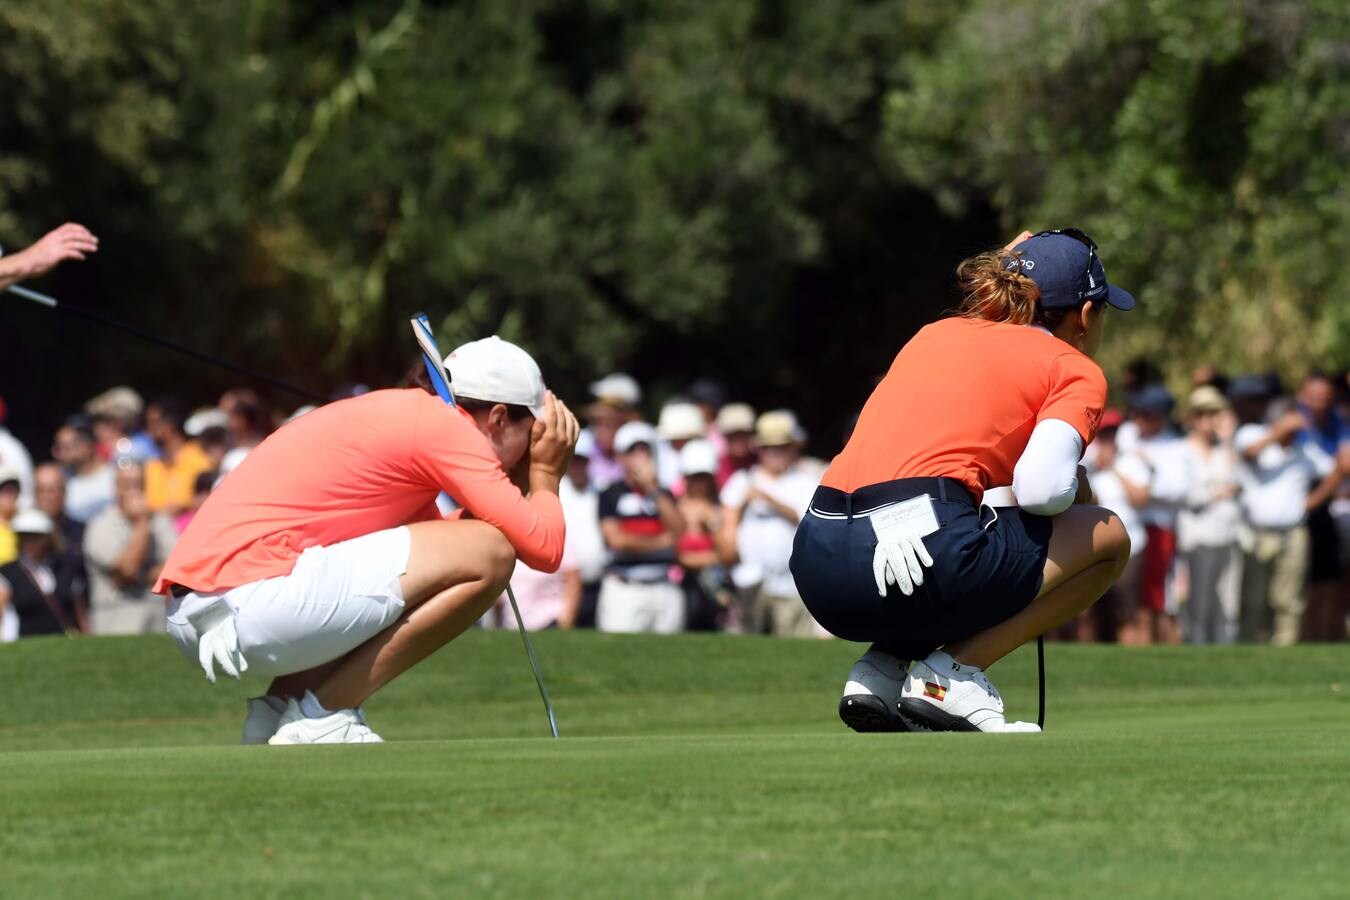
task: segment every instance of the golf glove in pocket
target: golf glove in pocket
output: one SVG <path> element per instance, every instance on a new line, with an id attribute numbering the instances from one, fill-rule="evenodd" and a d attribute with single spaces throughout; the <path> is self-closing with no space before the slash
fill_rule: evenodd
<path id="1" fill-rule="evenodd" d="M 208 680 L 214 684 L 216 680 L 215 665 L 228 675 L 238 679 L 248 667 L 247 662 L 239 648 L 234 612 L 224 600 L 219 599 L 187 617 L 198 634 L 198 652 L 199 662 Z"/>
<path id="2" fill-rule="evenodd" d="M 897 585 L 904 595 L 911 596 L 917 586 L 923 584 L 924 578 L 923 568 L 933 566 L 933 560 L 919 534 L 904 534 L 879 540 L 874 554 L 873 571 L 879 595 L 886 596 L 889 585 Z"/>

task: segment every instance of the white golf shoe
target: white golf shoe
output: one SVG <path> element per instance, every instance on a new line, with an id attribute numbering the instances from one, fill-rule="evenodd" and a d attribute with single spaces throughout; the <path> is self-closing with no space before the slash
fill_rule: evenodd
<path id="1" fill-rule="evenodd" d="M 382 743 L 383 739 L 368 726 L 360 709 L 341 709 L 322 717 L 306 717 L 295 700 L 290 699 L 281 718 L 278 728 L 267 742 L 272 745 L 324 744 L 335 743 Z"/>
<path id="2" fill-rule="evenodd" d="M 266 744 L 278 728 L 282 715 L 286 708 L 286 700 L 276 697 L 265 695 L 247 699 L 247 714 L 244 722 L 241 743 L 245 745 Z"/>
<path id="3" fill-rule="evenodd" d="M 912 728 L 940 731 L 976 731 L 990 733 L 1039 733 L 1039 727 L 1031 723 L 1005 721 L 1003 701 L 997 689 L 981 669 L 959 663 L 944 651 L 935 651 L 923 660 L 911 663 L 899 703 L 900 714 Z"/>
<path id="4" fill-rule="evenodd" d="M 866 652 L 852 667 L 839 706 L 839 717 L 848 727 L 860 733 L 909 731 L 899 713 L 898 705 L 905 682 L 907 664 L 898 658 L 878 650 L 873 649 Z"/>

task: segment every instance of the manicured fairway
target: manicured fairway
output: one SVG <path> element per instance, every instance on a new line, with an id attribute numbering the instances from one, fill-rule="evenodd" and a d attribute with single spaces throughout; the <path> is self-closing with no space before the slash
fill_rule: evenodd
<path id="1" fill-rule="evenodd" d="M 358 897 L 533 896 L 1148 897 L 1345 897 L 1350 887 L 1350 654 L 1344 647 L 1123 649 L 1050 645 L 1049 732 L 1042 736 L 854 735 L 837 723 L 834 706 L 857 645 L 689 635 L 663 639 L 552 632 L 536 637 L 565 738 L 552 742 L 516 635 L 501 632 L 469 634 L 368 705 L 368 717 L 390 744 L 364 747 L 268 748 L 235 746 L 244 698 L 257 684 L 210 686 L 162 639 L 33 640 L 0 649 L 0 895 L 19 897 Z M 1035 718 L 1034 651 L 1024 651 L 993 670 L 1015 718 Z"/>

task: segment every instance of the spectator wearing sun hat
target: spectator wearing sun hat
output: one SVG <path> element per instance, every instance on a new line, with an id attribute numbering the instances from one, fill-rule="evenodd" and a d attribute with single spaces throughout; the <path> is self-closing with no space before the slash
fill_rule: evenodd
<path id="1" fill-rule="evenodd" d="M 638 415 L 636 409 L 642 398 L 641 388 L 631 376 L 623 373 L 613 373 L 591 384 L 590 390 L 595 400 L 582 411 L 595 442 L 589 468 L 590 480 L 600 491 L 623 478 L 623 467 L 617 458 L 614 443 L 618 429 L 628 422 L 637 420 Z"/>
<path id="2" fill-rule="evenodd" d="M 115 386 L 93 397 L 85 405 L 85 412 L 90 416 L 99 454 L 103 459 L 114 461 L 124 457 L 142 461 L 159 458 L 160 452 L 152 437 L 139 427 L 145 404 L 140 394 L 129 386 Z"/>
<path id="3" fill-rule="evenodd" d="M 615 453 L 623 468 L 623 478 L 602 491 L 598 504 L 602 534 L 611 557 L 601 587 L 597 609 L 597 626 L 601 631 L 671 633 L 681 631 L 685 624 L 684 592 L 670 579 L 677 560 L 676 544 L 686 528 L 672 493 L 660 486 L 654 451 L 660 439 L 656 429 L 644 422 L 630 422 L 618 429 L 614 441 Z"/>
<path id="4" fill-rule="evenodd" d="M 1125 420 L 1120 410 L 1107 408 L 1104 412 L 1096 435 L 1085 454 L 1083 462 L 1090 474 L 1090 482 L 1097 504 L 1117 515 L 1131 541 L 1129 559 L 1117 580 L 1097 602 L 1078 619 L 1077 635 L 1080 640 L 1119 640 L 1123 643 L 1138 642 L 1132 626 L 1138 615 L 1143 560 L 1148 538 L 1138 507 L 1147 503 L 1149 471 L 1139 458 L 1119 453 L 1117 435 Z"/>
<path id="5" fill-rule="evenodd" d="M 802 463 L 801 452 L 805 435 L 794 414 L 786 409 L 761 413 L 756 422 L 754 438 L 760 460 L 751 468 L 734 473 L 722 490 L 723 524 L 728 546 L 734 547 L 736 564 L 731 574 L 740 598 L 740 628 L 745 632 L 804 637 L 822 634 L 803 604 L 789 568 L 796 527 L 808 507 L 819 481 L 815 468 Z"/>
<path id="6" fill-rule="evenodd" d="M 705 439 L 708 427 L 702 411 L 698 405 L 681 398 L 676 398 L 664 404 L 658 417 L 657 430 L 663 442 L 657 449 L 658 469 L 662 484 L 670 488 L 677 498 L 683 494 L 683 482 L 680 453 L 683 447 L 692 441 Z"/>
<path id="7" fill-rule="evenodd" d="M 715 429 L 722 437 L 725 447 L 720 458 L 717 476 L 719 486 L 723 488 L 734 473 L 750 469 L 756 461 L 754 438 L 756 419 L 755 410 L 749 404 L 737 402 L 725 405 L 719 411 L 715 421 Z"/>
<path id="8" fill-rule="evenodd" d="M 1177 524 L 1178 549 L 1187 574 L 1187 598 L 1182 617 L 1184 638 L 1191 643 L 1232 643 L 1237 637 L 1241 555 L 1237 545 L 1241 516 L 1239 504 L 1238 462 L 1232 441 L 1238 422 L 1226 397 L 1212 385 L 1202 385 L 1191 392 L 1187 404 L 1188 433 L 1183 444 L 1188 488 Z"/>

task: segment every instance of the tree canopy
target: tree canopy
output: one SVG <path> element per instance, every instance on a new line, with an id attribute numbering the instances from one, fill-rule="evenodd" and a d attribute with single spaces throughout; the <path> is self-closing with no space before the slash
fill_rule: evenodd
<path id="1" fill-rule="evenodd" d="M 1137 293 L 1141 309 L 1109 324 L 1107 373 L 1135 355 L 1158 359 L 1175 379 L 1199 360 L 1241 370 L 1350 366 L 1350 297 L 1339 270 L 1350 240 L 1346 169 L 1350 139 L 1350 14 L 1343 3 L 1200 0 L 919 0 L 668 0 L 520 0 L 195 3 L 12 0 L 0 7 L 0 240 L 13 247 L 68 218 L 88 223 L 105 241 L 96 262 L 64 270 L 43 287 L 186 342 L 325 391 L 345 382 L 393 383 L 413 357 L 406 316 L 427 310 L 445 346 L 495 331 L 532 349 L 552 382 L 574 397 L 593 376 L 621 367 L 668 394 L 700 373 L 722 376 L 759 404 L 796 406 L 828 443 L 910 333 L 952 305 L 952 269 L 959 259 L 1028 228 L 1078 224 L 1096 237 L 1111 278 Z M 67 407 L 107 384 L 172 385 L 193 400 L 234 380 L 80 326 L 57 333 L 48 314 L 4 303 L 4 394 L 38 379 Z"/>

